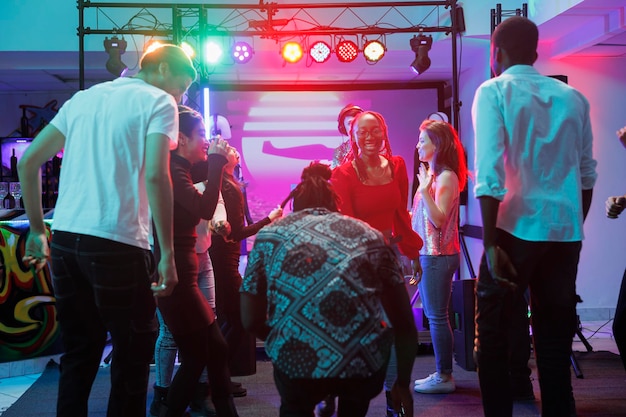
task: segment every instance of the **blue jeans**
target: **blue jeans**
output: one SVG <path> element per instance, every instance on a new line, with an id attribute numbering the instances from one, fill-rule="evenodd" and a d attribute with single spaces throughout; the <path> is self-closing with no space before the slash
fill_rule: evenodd
<path id="1" fill-rule="evenodd" d="M 436 256 L 420 255 L 420 262 L 423 271 L 422 278 L 418 286 L 424 312 L 429 321 L 430 330 L 435 356 L 437 372 L 447 374 L 453 373 L 453 334 L 449 319 L 449 308 L 453 275 L 460 265 L 460 254 Z"/>
<path id="2" fill-rule="evenodd" d="M 201 253 L 197 253 L 198 261 L 198 287 L 204 295 L 212 309 L 215 311 L 216 307 L 215 284 L 214 269 L 208 251 Z"/>
<path id="3" fill-rule="evenodd" d="M 178 348 L 173 336 L 165 323 L 159 310 L 157 308 L 157 316 L 159 324 L 159 333 L 155 345 L 155 368 L 156 372 L 155 384 L 160 387 L 169 387 L 172 380 Z M 199 270 L 198 275 L 198 287 L 206 298 L 210 305 L 215 311 L 215 283 L 212 264 L 208 252 L 197 253 Z M 205 368 L 200 377 L 199 382 L 204 383 L 208 382 L 208 376 Z"/>
<path id="4" fill-rule="evenodd" d="M 64 352 L 61 358 L 57 415 L 83 417 L 88 415 L 88 400 L 92 385 L 100 363 L 108 332 L 111 336 L 113 348 L 111 367 L 111 389 L 108 405 L 107 416 L 145 416 L 149 365 L 153 351 L 156 333 L 155 302 L 150 287 L 156 268 L 152 253 L 148 250 L 92 236 L 56 231 L 53 235 L 51 243 L 51 265 L 54 290 Z"/>
<path id="5" fill-rule="evenodd" d="M 509 378 L 509 330 L 515 315 L 525 314 L 524 309 L 516 308 L 522 303 L 527 286 L 530 291 L 530 302 L 534 343 L 541 395 L 541 416 L 569 416 L 572 393 L 570 366 L 571 347 L 577 324 L 576 315 L 577 296 L 575 286 L 581 242 L 534 242 L 521 240 L 498 228 L 497 243 L 508 255 L 517 272 L 517 277 L 512 279 L 518 286 L 515 291 L 504 288 L 494 281 L 489 272 L 484 254 L 481 261 L 476 290 L 476 332 L 475 355 L 485 417 L 504 417 L 512 415 L 513 406 Z"/>

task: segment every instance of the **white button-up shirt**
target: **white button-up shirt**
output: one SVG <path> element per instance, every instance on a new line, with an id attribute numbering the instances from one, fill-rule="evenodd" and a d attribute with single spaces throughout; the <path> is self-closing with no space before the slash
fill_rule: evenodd
<path id="1" fill-rule="evenodd" d="M 501 201 L 496 226 L 523 240 L 534 241 L 578 241 L 583 239 L 582 191 L 593 188 L 597 176 L 596 163 L 592 156 L 592 135 L 589 113 L 589 103 L 581 93 L 561 81 L 539 74 L 533 66 L 516 65 L 509 68 L 499 76 L 483 83 L 476 92 L 472 108 L 472 115 L 475 132 L 475 197 L 488 196 Z"/>

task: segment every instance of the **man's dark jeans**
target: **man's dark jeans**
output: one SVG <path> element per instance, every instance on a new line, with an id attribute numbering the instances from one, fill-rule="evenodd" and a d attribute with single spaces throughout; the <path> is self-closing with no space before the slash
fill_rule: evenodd
<path id="1" fill-rule="evenodd" d="M 481 262 L 476 292 L 476 338 L 475 355 L 485 416 L 507 417 L 512 415 L 512 401 L 509 383 L 508 333 L 514 312 L 514 306 L 519 306 L 527 286 L 530 290 L 533 335 L 542 401 L 542 417 L 569 416 L 572 394 L 570 367 L 571 347 L 577 324 L 576 315 L 577 298 L 575 285 L 581 242 L 532 242 L 519 239 L 499 229 L 497 244 L 507 253 L 517 271 L 518 277 L 512 280 L 519 286 L 515 291 L 503 288 L 493 281 L 487 267 L 484 254 Z"/>
<path id="2" fill-rule="evenodd" d="M 58 416 L 86 417 L 89 394 L 100 363 L 108 332 L 111 336 L 113 347 L 111 367 L 111 388 L 107 416 L 145 416 L 149 365 L 153 352 L 157 326 L 155 316 L 155 303 L 150 287 L 152 277 L 156 270 L 151 251 L 105 239 L 85 235 L 56 231 L 53 236 L 51 246 L 51 262 L 54 291 L 64 350 L 61 360 L 57 412 Z"/>
<path id="3" fill-rule="evenodd" d="M 311 417 L 315 406 L 329 395 L 338 396 L 337 416 L 363 417 L 367 414 L 370 400 L 378 395 L 382 389 L 387 367 L 385 366 L 368 378 L 350 378 L 346 379 L 336 378 L 314 379 L 291 379 L 274 366 L 274 381 L 281 398 L 280 417 Z"/>

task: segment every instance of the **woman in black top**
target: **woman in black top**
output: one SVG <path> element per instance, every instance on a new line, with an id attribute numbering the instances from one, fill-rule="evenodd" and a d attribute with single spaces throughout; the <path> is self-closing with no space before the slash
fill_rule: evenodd
<path id="1" fill-rule="evenodd" d="M 278 207 L 271 211 L 269 215 L 256 223 L 246 226 L 244 222 L 244 199 L 240 184 L 233 178 L 234 170 L 240 161 L 239 152 L 233 147 L 229 147 L 227 157 L 228 161 L 224 167 L 221 190 L 231 231 L 226 238 L 214 234 L 212 244 L 209 251 L 213 265 L 216 284 L 216 306 L 218 321 L 223 334 L 229 347 L 229 367 L 232 375 L 240 376 L 253 374 L 257 371 L 255 361 L 246 358 L 254 358 L 255 342 L 254 336 L 244 330 L 241 320 L 239 290 L 242 282 L 242 278 L 239 272 L 239 264 L 241 253 L 241 241 L 255 234 L 263 227 L 269 224 L 275 219 L 282 216 L 282 208 Z"/>
<path id="2" fill-rule="evenodd" d="M 230 385 L 230 376 L 226 362 L 228 348 L 221 333 L 213 311 L 197 285 L 198 263 L 195 250 L 196 236 L 196 227 L 201 218 L 211 219 L 217 204 L 223 168 L 227 161 L 226 157 L 228 145 L 219 139 L 210 145 L 206 141 L 204 124 L 200 114 L 188 108 L 181 108 L 179 112 L 180 129 L 178 147 L 171 152 L 170 165 L 174 197 L 173 221 L 175 262 L 179 280 L 171 295 L 158 299 L 158 308 L 178 347 L 181 364 L 170 386 L 167 397 L 159 412 L 161 417 L 179 417 L 183 415 L 192 397 L 197 382 L 202 370 L 206 365 L 214 404 L 219 417 L 234 417 L 238 415 L 233 402 Z M 191 168 L 193 163 L 206 159 L 208 149 L 208 177 L 205 183 L 205 190 L 201 195 L 192 183 Z"/>

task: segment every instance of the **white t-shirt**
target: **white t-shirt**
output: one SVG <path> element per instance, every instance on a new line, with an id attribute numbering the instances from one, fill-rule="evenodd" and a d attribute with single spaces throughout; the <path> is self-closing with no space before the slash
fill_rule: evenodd
<path id="1" fill-rule="evenodd" d="M 178 123 L 176 102 L 170 94 L 137 78 L 119 78 L 113 81 L 103 83 L 77 93 L 65 103 L 51 122 L 66 138 L 59 184 L 59 195 L 56 205 L 52 229 L 94 236 L 149 249 L 150 218 L 149 207 L 145 185 L 145 160 L 146 138 L 149 134 L 160 133 L 170 137 L 170 149 L 177 145 Z"/>
<path id="2" fill-rule="evenodd" d="M 208 220 L 200 219 L 199 223 L 196 227 L 197 239 L 195 248 L 197 253 L 205 253 L 211 245 L 211 233 Z M 226 221 L 227 219 L 224 201 L 220 190 L 216 208 L 213 215 L 212 221 Z M 203 182 L 193 184 L 200 193 L 203 193 L 206 187 Z"/>

